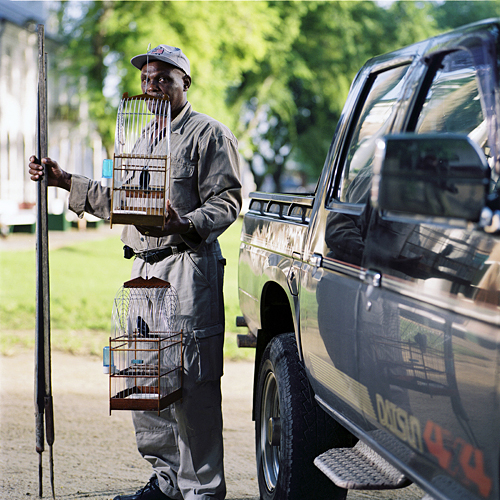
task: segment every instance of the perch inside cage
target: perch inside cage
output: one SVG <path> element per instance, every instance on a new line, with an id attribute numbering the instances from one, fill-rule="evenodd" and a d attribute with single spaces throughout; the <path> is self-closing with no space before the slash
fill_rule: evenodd
<path id="1" fill-rule="evenodd" d="M 136 278 L 125 283 L 115 297 L 112 318 L 113 323 L 109 349 L 109 366 L 110 410 L 131 410 L 160 411 L 182 397 L 182 377 L 183 367 L 182 332 L 178 330 L 177 320 L 178 312 L 178 299 L 175 289 L 167 282 L 157 278 L 146 279 Z"/>
<path id="2" fill-rule="evenodd" d="M 110 223 L 164 226 L 166 218 L 166 201 L 169 197 L 170 179 L 170 151 L 171 109 L 169 99 L 150 96 L 146 94 L 130 97 L 125 93 L 119 106 L 116 127 Z"/>

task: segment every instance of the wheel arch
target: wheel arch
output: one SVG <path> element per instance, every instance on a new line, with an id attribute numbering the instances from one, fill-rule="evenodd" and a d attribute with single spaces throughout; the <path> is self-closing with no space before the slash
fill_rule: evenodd
<path id="1" fill-rule="evenodd" d="M 257 344 L 255 358 L 254 379 L 253 402 L 252 417 L 255 421 L 255 410 L 257 379 L 262 356 L 267 345 L 274 337 L 283 333 L 295 332 L 295 325 L 292 306 L 288 295 L 281 285 L 273 281 L 269 281 L 264 286 L 261 294 L 260 307 L 261 329 L 259 329 L 257 337 Z"/>

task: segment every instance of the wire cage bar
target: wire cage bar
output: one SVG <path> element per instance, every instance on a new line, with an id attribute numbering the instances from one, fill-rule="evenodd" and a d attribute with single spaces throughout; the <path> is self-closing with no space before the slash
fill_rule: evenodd
<path id="1" fill-rule="evenodd" d="M 136 224 L 164 226 L 166 219 L 166 202 L 170 193 L 170 155 L 171 109 L 169 97 L 155 97 L 144 94 L 130 97 L 125 93 L 119 107 L 117 117 L 113 166 L 112 194 L 110 224 Z"/>
<path id="2" fill-rule="evenodd" d="M 109 340 L 110 363 L 109 376 L 110 410 L 134 410 L 155 411 L 159 412 L 182 397 L 183 350 L 182 343 L 182 331 L 177 330 L 177 316 L 178 302 L 176 290 L 167 282 L 156 278 L 145 279 L 137 278 L 125 283 L 114 299 L 112 333 Z"/>

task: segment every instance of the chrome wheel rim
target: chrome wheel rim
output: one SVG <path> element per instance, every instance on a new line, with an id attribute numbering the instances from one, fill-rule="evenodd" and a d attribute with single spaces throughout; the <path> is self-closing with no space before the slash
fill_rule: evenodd
<path id="1" fill-rule="evenodd" d="M 278 386 L 274 373 L 271 370 L 266 376 L 263 388 L 261 409 L 260 430 L 260 445 L 262 456 L 262 467 L 264 479 L 267 489 L 271 492 L 276 488 L 279 472 L 279 464 L 280 444 L 272 445 L 268 436 L 268 426 L 270 421 L 279 421 L 280 417 Z"/>

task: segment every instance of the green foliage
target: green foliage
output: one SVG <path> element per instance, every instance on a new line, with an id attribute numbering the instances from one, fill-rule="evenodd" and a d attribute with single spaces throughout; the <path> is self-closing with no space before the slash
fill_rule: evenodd
<path id="1" fill-rule="evenodd" d="M 373 2 L 318 2 L 296 3 L 281 2 L 272 5 L 280 14 L 284 35 L 276 34 L 278 40 L 272 45 L 264 63 L 245 73 L 241 86 L 230 91 L 234 101 L 250 111 L 251 118 L 243 121 L 238 132 L 243 154 L 250 162 L 257 154 L 263 157 L 270 170 L 282 170 L 281 164 L 287 160 L 312 180 L 316 180 L 321 170 L 351 83 L 357 71 L 369 58 L 426 37 L 435 32 L 433 23 L 426 23 L 430 7 L 412 2 L 397 2 L 389 9 L 384 9 Z M 262 126 L 263 121 L 269 125 L 264 134 L 256 134 L 255 130 Z M 288 158 L 282 158 L 284 148 Z"/>
<path id="2" fill-rule="evenodd" d="M 492 0 L 488 1 L 463 1 L 459 2 L 453 1 L 446 1 L 435 6 L 434 15 L 439 31 L 443 31 L 455 28 L 485 19 L 500 16 L 500 2 L 497 0 Z"/>
<path id="3" fill-rule="evenodd" d="M 240 151 L 253 170 L 258 186 L 268 172 L 272 174 L 279 186 L 283 173 L 288 169 L 299 171 L 306 180 L 313 181 L 318 177 L 351 83 L 356 73 L 367 59 L 429 37 L 439 32 L 500 13 L 499 1 L 457 2 L 395 1 L 388 6 L 372 1 L 315 1 L 191 2 L 107 1 L 91 2 L 62 2 L 59 9 L 60 31 L 65 47 L 59 58 L 61 68 L 74 77 L 90 102 L 90 114 L 95 119 L 109 153 L 112 149 L 117 102 L 122 92 L 140 93 L 139 73 L 129 62 L 133 56 L 161 43 L 180 46 L 191 60 L 193 83 L 188 96 L 194 108 L 218 119 L 234 130 L 240 142 Z"/>
<path id="4" fill-rule="evenodd" d="M 198 111 L 209 114 L 234 129 L 239 118 L 225 103 L 224 95 L 227 88 L 240 81 L 242 73 L 255 65 L 265 53 L 266 36 L 274 30 L 277 19 L 269 14 L 266 3 L 260 2 L 115 2 L 105 1 L 80 3 L 75 8 L 75 2 L 62 2 L 58 13 L 60 24 L 60 34 L 67 44 L 61 56 L 61 69 L 83 83 L 80 87 L 90 102 L 90 113 L 95 120 L 108 150 L 112 149 L 118 97 L 125 91 L 132 95 L 141 93 L 139 73 L 129 62 L 132 57 L 162 43 L 179 46 L 187 53 L 191 62 L 193 83 L 189 95 L 190 100 Z M 109 95 L 109 85 L 116 85 L 114 93 Z M 103 94 L 106 87 L 107 97 Z"/>
<path id="5" fill-rule="evenodd" d="M 435 2 L 407 1 L 397 2 L 393 3 L 388 11 L 389 16 L 385 22 L 385 27 L 389 34 L 391 49 L 395 49 L 406 46 L 434 35 L 440 31 L 437 26 L 434 16 L 436 6 Z"/>

